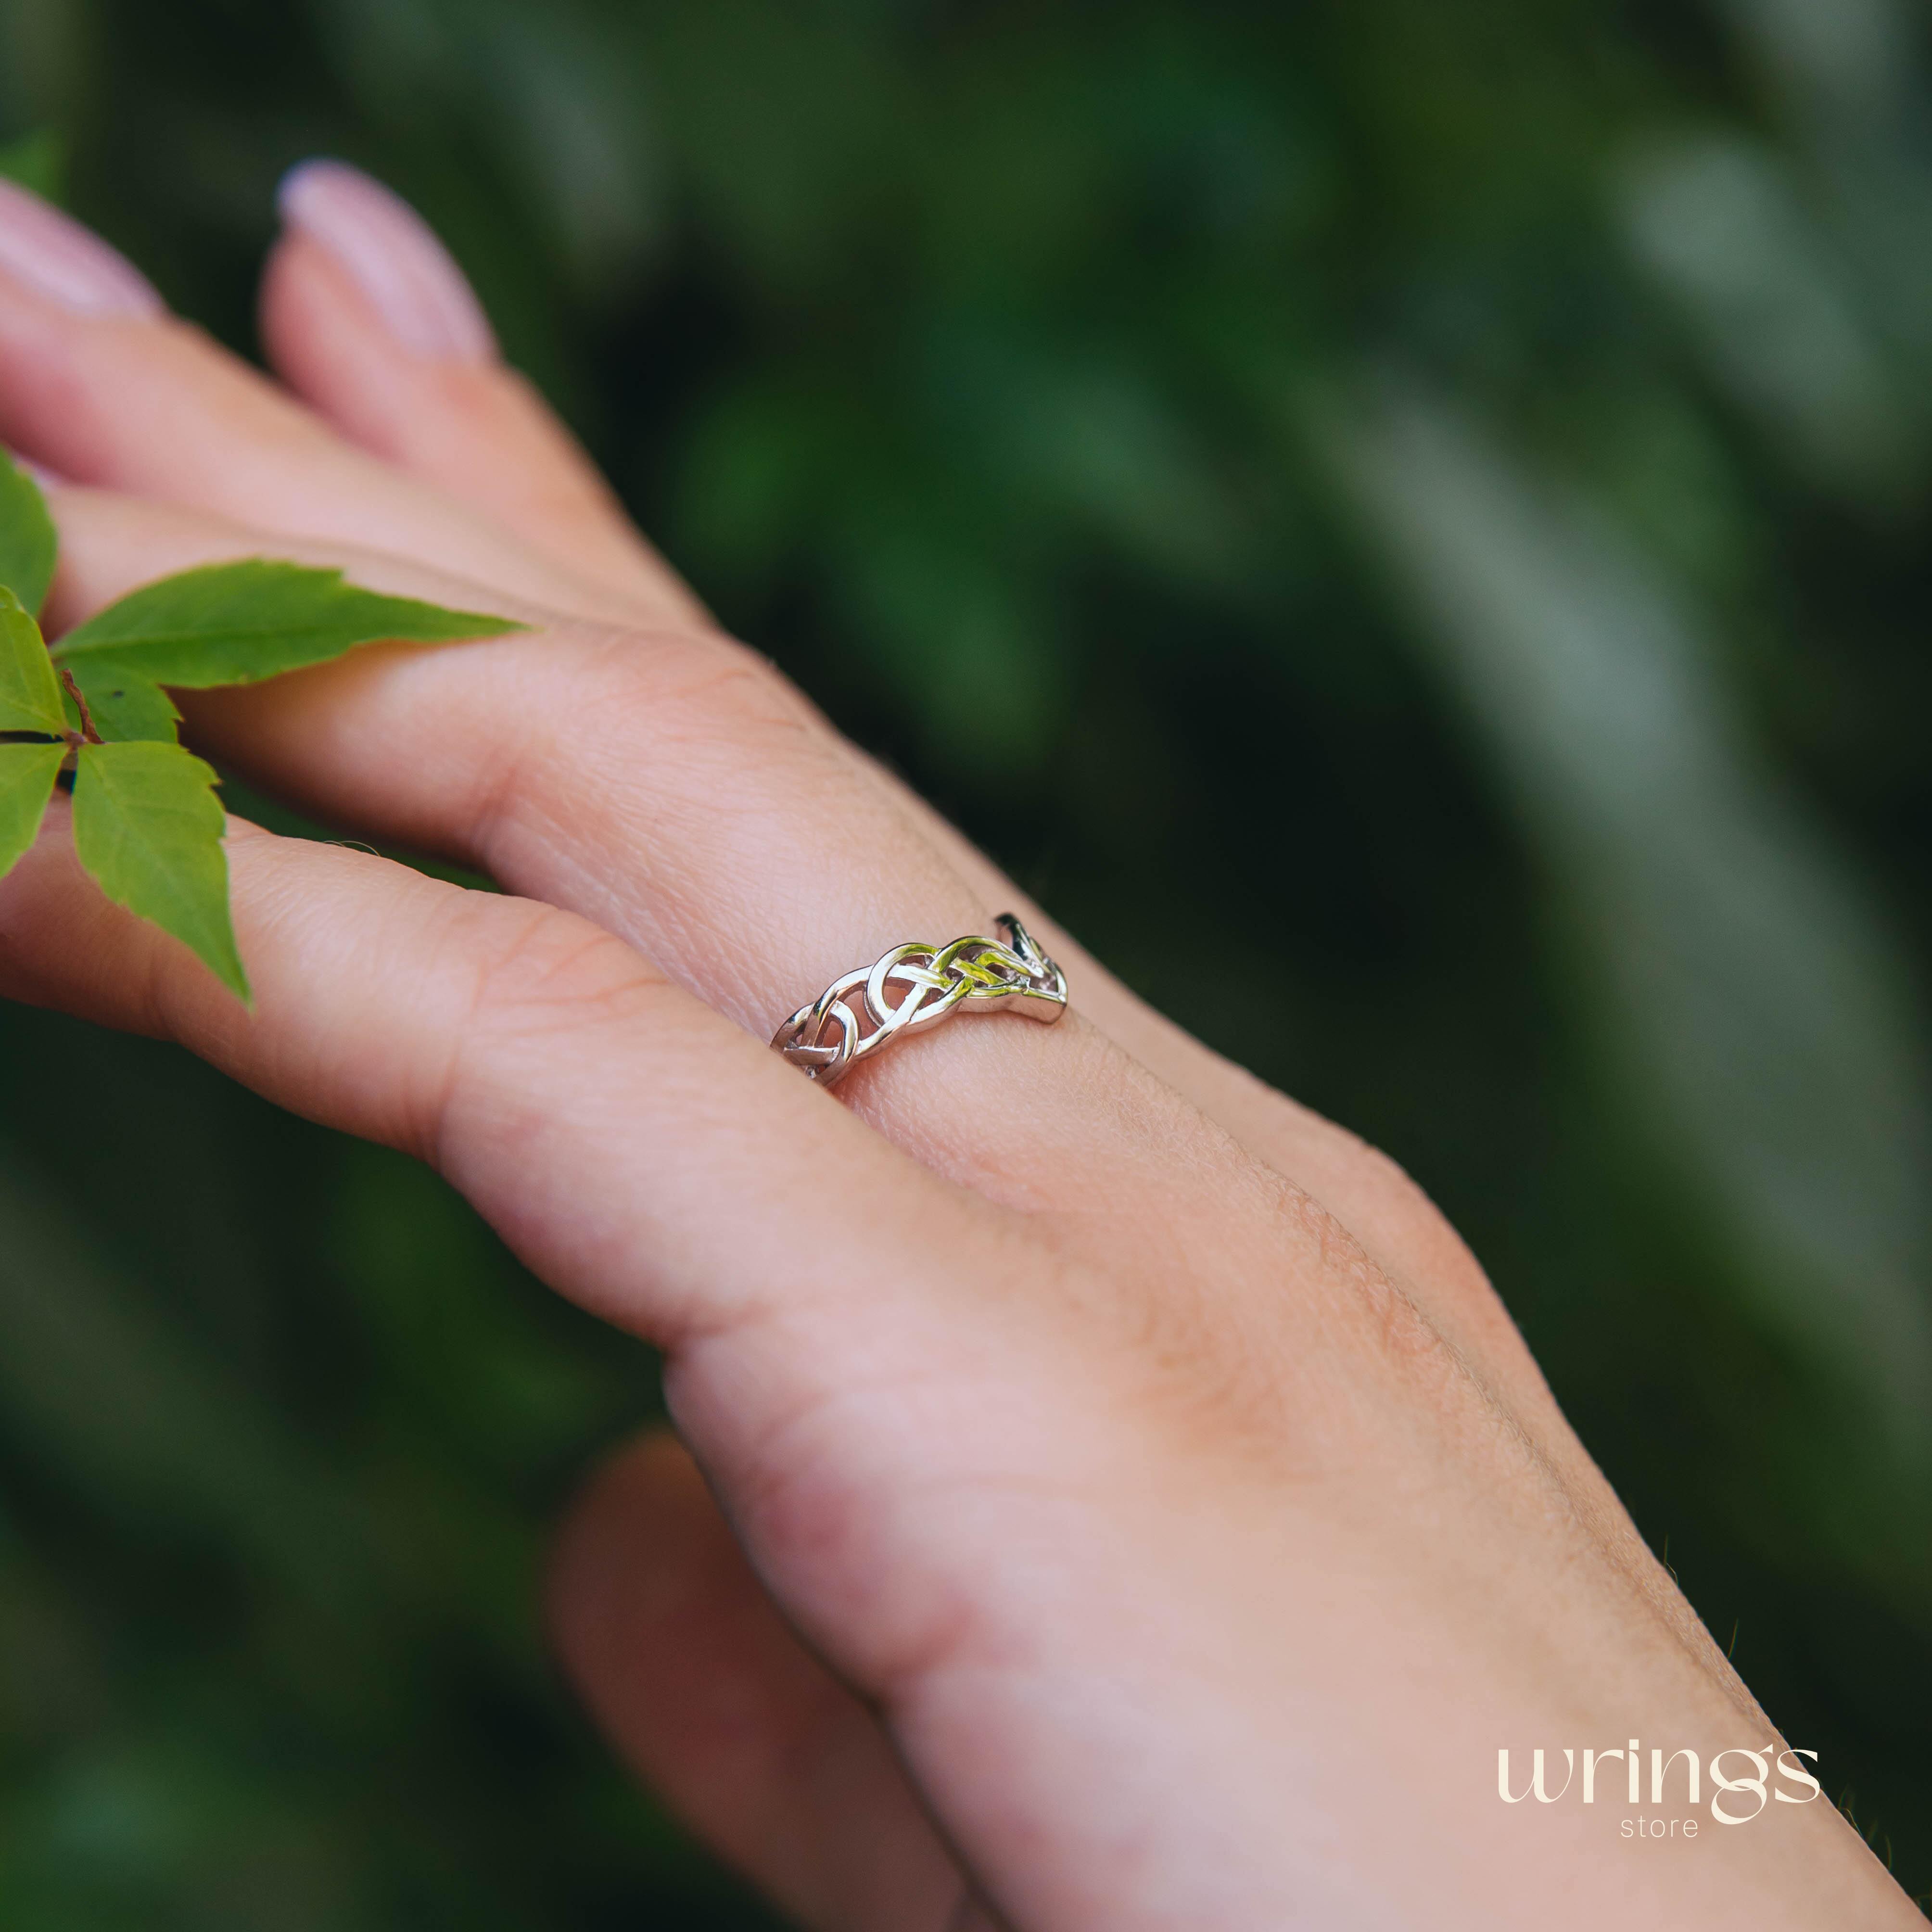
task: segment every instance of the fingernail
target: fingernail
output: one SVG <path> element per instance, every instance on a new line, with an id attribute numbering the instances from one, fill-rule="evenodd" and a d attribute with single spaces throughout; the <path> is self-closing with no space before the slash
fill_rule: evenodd
<path id="1" fill-rule="evenodd" d="M 0 271 L 74 310 L 90 314 L 155 316 L 165 312 L 165 304 L 151 284 L 121 255 L 88 230 L 25 188 L 0 178 Z"/>
<path id="2" fill-rule="evenodd" d="M 466 280 L 432 230 L 406 202 L 365 173 L 338 160 L 317 160 L 300 164 L 284 177 L 278 195 L 278 208 L 286 226 L 317 243 L 334 256 L 398 342 L 415 355 L 435 360 L 482 362 L 494 357 L 496 345 L 488 320 Z"/>

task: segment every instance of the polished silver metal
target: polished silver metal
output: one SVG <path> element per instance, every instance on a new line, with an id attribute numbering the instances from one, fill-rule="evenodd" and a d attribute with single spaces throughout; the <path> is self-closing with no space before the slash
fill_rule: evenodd
<path id="1" fill-rule="evenodd" d="M 1003 939 L 964 936 L 942 947 L 916 941 L 895 946 L 872 965 L 846 974 L 786 1020 L 771 1040 L 772 1048 L 820 1085 L 833 1085 L 857 1063 L 908 1034 L 936 1025 L 960 1010 L 1014 1010 L 1049 1024 L 1059 1019 L 1068 1005 L 1066 976 L 1012 914 L 1004 914 L 994 923 Z M 896 1004 L 888 990 L 896 982 L 910 989 Z"/>

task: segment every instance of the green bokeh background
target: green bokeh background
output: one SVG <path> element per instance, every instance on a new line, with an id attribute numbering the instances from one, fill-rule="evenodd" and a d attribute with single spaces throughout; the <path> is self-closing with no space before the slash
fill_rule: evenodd
<path id="1" fill-rule="evenodd" d="M 3 0 L 0 131 L 58 135 L 16 154 L 143 265 L 179 308 L 243 347 L 278 172 L 316 152 L 368 165 L 422 206 L 475 276 L 512 356 L 550 392 L 714 608 L 956 815 L 1098 950 L 1207 1039 L 1392 1151 L 1438 1198 L 1486 1262 L 1588 1444 L 1772 1714 L 1916 1894 L 1932 1893 L 1932 1091 L 1922 988 L 1931 939 L 1932 36 L 1915 0 L 1309 0 L 1306 4 L 892 0 Z M 0 1916 L 9 1932 L 746 1927 L 770 1922 L 614 1772 L 546 1664 L 533 1606 L 545 1525 L 590 1457 L 656 1411 L 652 1360 L 550 1299 L 423 1172 L 275 1114 L 174 1052 L 13 1009 L 0 1012 Z"/>

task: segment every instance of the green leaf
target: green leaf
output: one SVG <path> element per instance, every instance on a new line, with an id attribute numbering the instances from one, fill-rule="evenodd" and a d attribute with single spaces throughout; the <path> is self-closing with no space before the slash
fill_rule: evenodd
<path id="1" fill-rule="evenodd" d="M 54 572 L 58 550 L 57 535 L 39 487 L 5 453 L 0 450 L 0 585 L 10 590 L 26 610 L 38 614 L 44 603 Z"/>
<path id="2" fill-rule="evenodd" d="M 74 673 L 88 700 L 89 712 L 99 736 L 106 742 L 177 742 L 180 713 L 164 692 L 151 682 L 128 673 L 120 661 L 109 659 L 90 668 L 94 674 L 88 677 Z"/>
<path id="3" fill-rule="evenodd" d="M 34 844 L 68 748 L 64 744 L 0 744 L 0 877 L 4 877 Z"/>
<path id="4" fill-rule="evenodd" d="M 0 586 L 0 731 L 37 733 L 56 737 L 63 736 L 68 728 L 59 679 L 34 620 L 13 592 Z"/>
<path id="5" fill-rule="evenodd" d="M 55 647 L 55 656 L 70 669 L 93 705 L 98 693 L 137 684 L 199 689 L 250 682 L 332 659 L 358 646 L 381 641 L 443 643 L 496 636 L 526 628 L 508 620 L 373 593 L 344 581 L 340 572 L 259 559 L 194 570 L 140 589 L 67 634 Z"/>
<path id="6" fill-rule="evenodd" d="M 81 862 L 109 898 L 184 941 L 238 996 L 249 998 L 248 983 L 234 939 L 229 910 L 227 868 L 223 842 L 226 817 L 213 790 L 218 780 L 212 768 L 179 746 L 140 742 L 84 746 L 78 754 L 73 821 L 75 847 Z"/>

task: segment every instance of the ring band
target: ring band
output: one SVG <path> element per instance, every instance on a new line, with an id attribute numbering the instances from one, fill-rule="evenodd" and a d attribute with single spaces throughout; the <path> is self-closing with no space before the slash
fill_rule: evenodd
<path id="1" fill-rule="evenodd" d="M 783 1023 L 771 1040 L 772 1047 L 820 1085 L 833 1085 L 856 1063 L 908 1034 L 936 1025 L 964 1007 L 994 1011 L 1010 1008 L 1048 1024 L 1060 1019 L 1068 1004 L 1066 976 L 1012 914 L 1005 914 L 994 922 L 1003 939 L 964 936 L 943 947 L 915 941 L 893 947 L 872 965 L 846 974 Z M 895 981 L 910 988 L 896 1005 L 886 989 Z"/>

